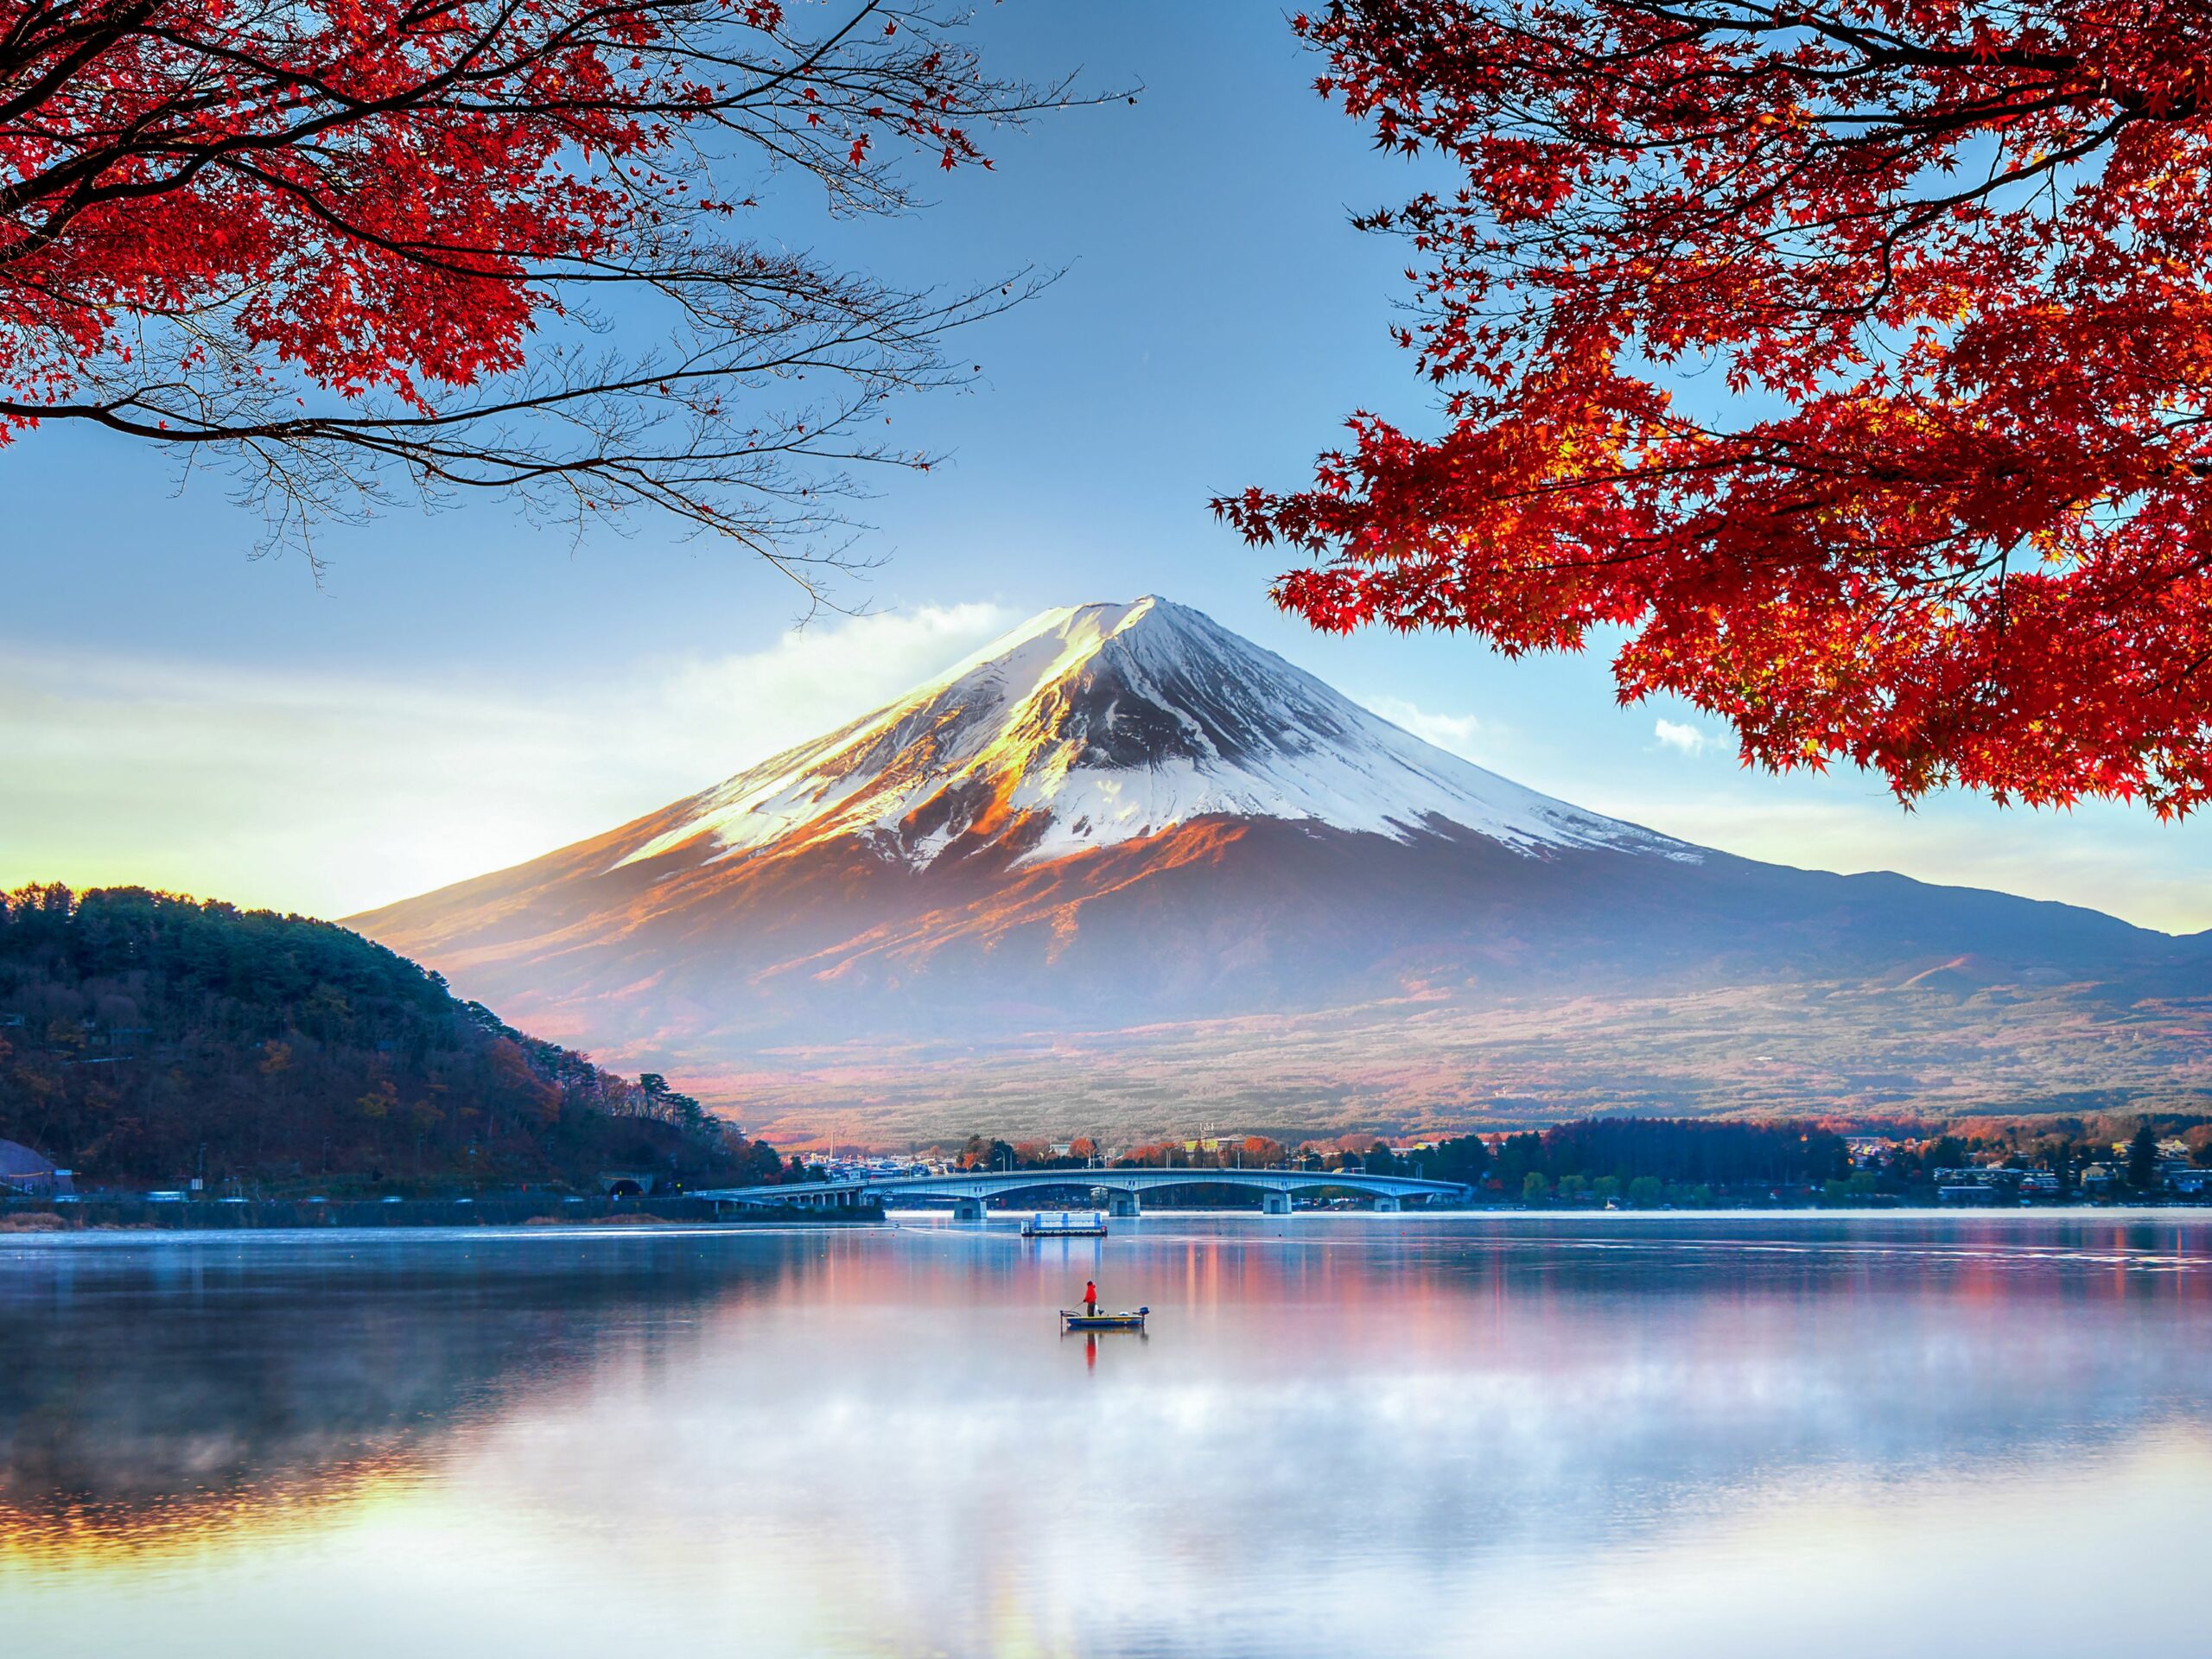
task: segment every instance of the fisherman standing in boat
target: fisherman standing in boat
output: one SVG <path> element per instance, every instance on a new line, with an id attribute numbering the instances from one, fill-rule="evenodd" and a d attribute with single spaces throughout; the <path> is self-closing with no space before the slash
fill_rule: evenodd
<path id="1" fill-rule="evenodd" d="M 1086 1317 L 1096 1317 L 1098 1296 L 1095 1282 L 1088 1280 L 1084 1288 L 1083 1296 Z"/>

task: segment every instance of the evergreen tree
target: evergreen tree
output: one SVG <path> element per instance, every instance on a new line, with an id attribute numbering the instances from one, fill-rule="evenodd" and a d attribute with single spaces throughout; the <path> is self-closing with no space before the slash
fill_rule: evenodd
<path id="1" fill-rule="evenodd" d="M 2129 1141 L 2126 1160 L 2126 1173 L 2129 1185 L 2139 1192 L 2149 1192 L 2158 1184 L 2158 1135 L 2147 1119 L 2138 1128 Z"/>

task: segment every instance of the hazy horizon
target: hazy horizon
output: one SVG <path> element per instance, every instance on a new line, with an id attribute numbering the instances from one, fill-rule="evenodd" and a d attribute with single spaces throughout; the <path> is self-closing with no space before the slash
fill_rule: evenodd
<path id="1" fill-rule="evenodd" d="M 219 473 L 177 482 L 170 458 L 124 439 L 60 429 L 17 433 L 5 448 L 13 510 L 0 561 L 9 601 L 0 616 L 0 882 L 142 883 L 322 915 L 345 915 L 525 860 L 698 790 L 882 702 L 1042 607 L 1157 591 L 1202 610 L 1425 738 L 1547 795 L 1744 856 L 1847 872 L 1879 868 L 2093 906 L 2169 932 L 2212 928 L 2212 832 L 2110 803 L 2049 813 L 1941 794 L 1905 812 L 1866 774 L 1746 774 L 1721 723 L 1676 702 L 1616 708 L 1605 653 L 1508 663 L 1455 638 L 1320 637 L 1274 612 L 1266 592 L 1285 558 L 1246 548 L 1206 510 L 1211 495 L 1253 484 L 1294 486 L 1356 405 L 1431 423 L 1402 354 L 1389 341 L 1402 250 L 1349 229 L 1345 213 L 1402 196 L 1410 173 L 1311 93 L 1312 66 L 1274 13 L 1146 3 L 1103 10 L 990 8 L 975 27 L 994 66 L 1036 78 L 1073 68 L 1094 88 L 1144 83 L 1138 103 L 1066 111 L 989 142 L 995 168 L 925 180 L 926 210 L 893 222 L 832 222 L 795 186 L 771 198 L 772 232 L 904 280 L 950 284 L 1032 266 L 1065 272 L 1039 298 L 957 338 L 982 375 L 969 392 L 900 402 L 892 434 L 948 457 L 929 474 L 875 476 L 856 555 L 888 563 L 842 594 L 878 613 L 791 630 L 797 591 L 760 562 L 647 520 L 575 543 L 496 505 L 324 527 L 321 581 L 299 559 L 254 560 L 259 519 L 232 505 Z M 1690 407 L 1724 393 L 1690 376 L 1675 389 Z"/>

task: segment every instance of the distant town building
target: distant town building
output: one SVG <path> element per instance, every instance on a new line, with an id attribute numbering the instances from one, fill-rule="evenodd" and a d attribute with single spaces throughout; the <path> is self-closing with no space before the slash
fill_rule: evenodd
<path id="1" fill-rule="evenodd" d="M 51 1161 L 31 1148 L 10 1141 L 0 1141 L 0 1197 L 25 1197 L 48 1198 L 73 1193 L 73 1172 L 57 1168 Z"/>
<path id="2" fill-rule="evenodd" d="M 1962 1183 L 1938 1184 L 1937 1192 L 1938 1203 L 1948 1205 L 1993 1205 L 2001 1202 L 2005 1194 L 1998 1185 L 1979 1182 Z"/>
<path id="3" fill-rule="evenodd" d="M 1898 1143 L 1888 1137 L 1875 1135 L 1855 1135 L 1844 1137 L 1848 1154 L 1854 1168 L 1878 1169 L 1885 1166 L 1895 1158 Z"/>
<path id="4" fill-rule="evenodd" d="M 1997 1165 L 1936 1169 L 1934 1175 L 1940 1202 L 1994 1204 L 2010 1198 L 2055 1198 L 2061 1195 L 2062 1184 L 2057 1174 L 2050 1171 L 2022 1169 Z"/>

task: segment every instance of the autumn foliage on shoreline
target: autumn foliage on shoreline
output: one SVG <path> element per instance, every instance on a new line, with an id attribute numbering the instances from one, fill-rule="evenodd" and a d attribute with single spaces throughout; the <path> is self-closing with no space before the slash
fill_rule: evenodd
<path id="1" fill-rule="evenodd" d="M 1953 784 L 2038 805 L 2105 795 L 2183 813 L 2212 794 L 2212 439 L 2204 415 L 2212 362 L 2212 6 L 2054 0 L 2030 7 L 1873 0 L 1765 6 L 1736 0 L 1346 0 L 1296 22 L 1326 62 L 1318 86 L 1390 150 L 1441 162 L 1457 181 L 1359 222 L 1406 238 L 1417 296 L 1399 338 L 1443 402 L 1443 429 L 1427 436 L 1365 411 L 1301 493 L 1248 492 L 1215 505 L 1253 541 L 1286 544 L 1308 561 L 1280 580 L 1278 601 L 1321 627 L 1465 628 L 1506 652 L 1581 648 L 1598 628 L 1624 631 L 1614 668 L 1623 700 L 1673 692 L 1734 723 L 1746 760 L 1783 769 L 1843 759 L 1882 772 L 1901 799 Z"/>
<path id="2" fill-rule="evenodd" d="M 0 893 L 0 1138 L 32 1145 L 92 1185 L 135 1181 L 168 1187 L 192 1175 L 331 1192 L 397 1182 L 469 1190 L 557 1180 L 588 1185 L 603 1168 L 651 1169 L 693 1185 L 778 1179 L 775 1150 L 743 1137 L 655 1074 L 631 1080 L 505 1025 L 486 1007 L 453 998 L 442 979 L 383 947 L 329 923 L 130 887 L 79 893 L 51 884 Z"/>
<path id="3" fill-rule="evenodd" d="M 804 580 L 804 538 L 830 526 L 857 462 L 925 463 L 883 434 L 887 399 L 966 375 L 942 355 L 944 332 L 1021 296 L 1020 276 L 954 295 L 903 289 L 822 264 L 758 226 L 766 190 L 800 188 L 834 215 L 897 213 L 912 204 L 901 169 L 988 165 L 979 138 L 1062 95 L 994 80 L 931 0 L 795 6 L 727 0 L 0 0 L 0 445 L 58 422 L 86 424 L 228 463 L 281 543 L 302 544 L 318 518 L 354 516 L 391 497 L 501 491 L 575 524 L 645 505 L 782 559 Z"/>

